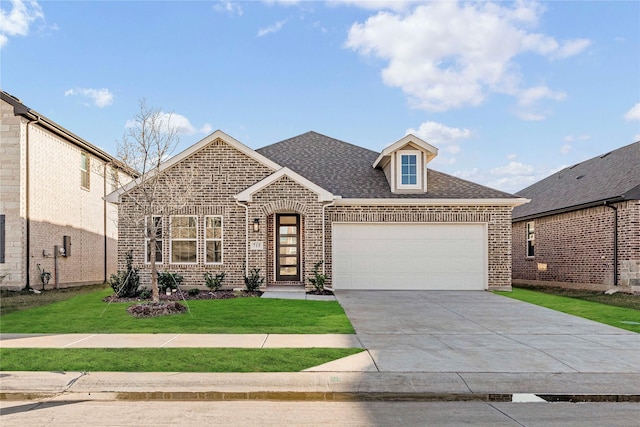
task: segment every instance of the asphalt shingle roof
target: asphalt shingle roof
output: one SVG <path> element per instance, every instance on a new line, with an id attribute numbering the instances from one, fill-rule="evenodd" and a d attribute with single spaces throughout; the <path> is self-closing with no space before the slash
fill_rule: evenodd
<path id="1" fill-rule="evenodd" d="M 411 198 L 454 199 L 467 198 L 482 199 L 497 198 L 501 199 L 519 197 L 486 187 L 427 168 L 428 192 L 420 194 L 396 194 L 392 193 L 383 171 L 372 167 L 379 153 L 314 132 L 308 132 L 304 134 L 255 150 L 275 162 L 292 170 L 332 193 L 347 198 Z"/>
<path id="2" fill-rule="evenodd" d="M 530 203 L 514 208 L 512 216 L 514 220 L 535 216 L 541 216 L 547 213 L 579 207 L 600 202 L 619 200 L 632 200 L 640 198 L 640 141 L 639 141 L 564 169 L 518 192 L 520 196 L 531 199 Z"/>

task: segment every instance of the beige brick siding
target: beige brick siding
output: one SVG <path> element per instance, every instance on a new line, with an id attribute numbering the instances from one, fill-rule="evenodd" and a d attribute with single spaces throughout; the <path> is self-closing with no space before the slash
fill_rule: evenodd
<path id="1" fill-rule="evenodd" d="M 184 175 L 185 170 L 193 170 L 192 182 L 183 184 L 192 187 L 185 208 L 171 207 L 174 215 L 196 215 L 198 226 L 198 252 L 196 265 L 170 263 L 169 215 L 164 215 L 163 263 L 158 265 L 158 270 L 176 272 L 182 275 L 186 286 L 204 286 L 203 273 L 208 272 L 218 272 L 223 271 L 227 274 L 223 284 L 226 288 L 242 286 L 245 265 L 247 232 L 252 240 L 252 224 L 246 227 L 246 209 L 235 201 L 234 196 L 272 173 L 272 170 L 220 140 L 216 140 L 167 171 L 166 178 L 169 182 Z M 141 213 L 125 194 L 120 205 L 120 215 L 118 249 L 120 270 L 125 268 L 125 254 L 132 249 L 135 267 L 140 269 L 141 279 L 146 286 L 150 283 L 150 266 L 145 264 L 144 241 L 144 229 L 130 220 L 124 219 L 139 217 Z M 223 265 L 205 264 L 204 225 L 206 215 L 223 215 Z M 264 262 L 256 265 L 249 263 L 248 267 L 261 268 L 263 275 L 266 270 Z M 253 222 L 254 213 L 250 213 L 249 218 Z"/>
<path id="2" fill-rule="evenodd" d="M 253 194 L 250 202 L 240 204 L 235 202 L 234 196 L 275 172 L 221 140 L 216 140 L 168 170 L 167 180 L 180 175 L 181 170 L 195 170 L 192 186 L 197 190 L 192 193 L 184 208 L 174 210 L 173 214 L 196 215 L 198 224 L 198 250 L 197 263 L 189 265 L 171 264 L 170 259 L 169 216 L 164 217 L 163 263 L 157 266 L 159 271 L 179 272 L 185 279 L 182 285 L 204 287 L 203 273 L 225 271 L 226 277 L 223 285 L 227 288 L 243 286 L 244 269 L 258 268 L 262 276 L 266 278 L 265 285 L 284 284 L 275 280 L 275 218 L 277 213 L 297 213 L 301 219 L 301 282 L 308 286 L 314 265 L 326 256 L 325 272 L 331 278 L 331 222 L 336 221 L 388 222 L 470 222 L 487 224 L 489 242 L 488 255 L 488 289 L 509 289 L 511 281 L 511 216 L 509 207 L 488 206 L 392 206 L 326 207 L 323 238 L 323 207 L 328 203 L 318 202 L 318 195 L 286 175 Z M 119 249 L 120 268 L 124 268 L 125 253 L 133 249 L 135 267 L 140 270 L 144 285 L 150 284 L 150 267 L 144 263 L 144 231 L 132 221 L 123 221 L 139 214 L 129 196 L 123 196 L 120 206 Z M 223 215 L 223 265 L 206 265 L 204 261 L 204 216 L 213 214 Z M 263 249 L 250 249 L 250 242 L 260 242 Z M 252 231 L 255 218 L 261 223 L 259 231 Z"/>
<path id="3" fill-rule="evenodd" d="M 377 222 L 430 223 L 457 223 L 462 222 L 487 223 L 488 245 L 488 290 L 505 289 L 511 289 L 511 233 L 510 229 L 511 211 L 510 207 L 492 206 L 336 206 L 327 208 L 328 215 L 325 230 L 326 235 L 325 246 L 328 271 L 331 272 L 331 222 Z"/>
<path id="4" fill-rule="evenodd" d="M 526 257 L 526 221 L 514 222 L 512 227 L 513 241 L 513 279 L 519 281 L 537 281 L 558 284 L 577 284 L 610 285 L 614 284 L 614 235 L 614 210 L 605 206 L 601 206 L 555 215 L 535 219 L 535 257 Z M 618 209 L 618 283 L 623 286 L 630 286 L 633 279 L 640 279 L 640 274 L 634 274 L 640 265 L 640 201 L 629 201 L 615 204 Z"/>
<path id="5" fill-rule="evenodd" d="M 90 154 L 90 190 L 81 188 L 80 167 L 80 148 L 36 124 L 27 125 L 27 120 L 13 114 L 13 107 L 2 101 L 2 150 L 7 152 L 2 154 L 0 212 L 6 215 L 6 234 L 7 259 L 0 269 L 8 271 L 11 276 L 2 285 L 20 288 L 26 286 L 27 229 L 26 224 L 27 210 L 30 224 L 29 282 L 32 287 L 41 288 L 37 264 L 54 275 L 54 257 L 44 255 L 43 251 L 53 254 L 54 246 L 63 244 L 63 236 L 70 236 L 72 245 L 71 256 L 58 258 L 59 287 L 63 287 L 77 284 L 102 283 L 105 277 L 116 271 L 116 256 L 117 225 L 113 220 L 117 215 L 117 207 L 106 203 L 102 199 L 111 189 L 105 180 L 105 162 Z M 105 243 L 107 254 L 107 263 L 105 272 Z M 54 286 L 53 276 L 48 287 Z M 29 140 L 27 157 L 27 134 Z"/>

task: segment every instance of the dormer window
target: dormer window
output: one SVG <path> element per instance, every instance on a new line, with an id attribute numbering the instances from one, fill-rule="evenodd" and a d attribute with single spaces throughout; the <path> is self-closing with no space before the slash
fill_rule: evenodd
<path id="1" fill-rule="evenodd" d="M 413 154 L 401 154 L 401 185 L 417 185 L 417 155 Z"/>
<path id="2" fill-rule="evenodd" d="M 422 189 L 422 157 L 420 152 L 412 150 L 403 150 L 397 152 L 397 181 L 398 189 Z"/>
<path id="3" fill-rule="evenodd" d="M 437 148 L 414 136 L 409 134 L 400 140 L 384 149 L 375 161 L 372 166 L 383 170 L 390 187 L 391 193 L 410 193 L 427 192 L 427 163 L 436 157 L 438 152 Z"/>

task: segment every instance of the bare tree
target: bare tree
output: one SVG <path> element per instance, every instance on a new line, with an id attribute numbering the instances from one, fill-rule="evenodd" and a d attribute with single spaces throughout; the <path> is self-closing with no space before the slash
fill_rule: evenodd
<path id="1" fill-rule="evenodd" d="M 193 170 L 189 168 L 171 168 L 166 162 L 172 155 L 179 143 L 178 126 L 172 123 L 173 113 L 163 113 L 160 109 L 147 108 L 145 100 L 140 100 L 139 111 L 127 125 L 128 130 L 118 144 L 117 151 L 118 158 L 128 168 L 136 171 L 140 174 L 130 183 L 118 184 L 122 192 L 122 202 L 131 205 L 132 209 L 120 209 L 119 224 L 127 223 L 127 226 L 143 230 L 148 245 L 145 249 L 150 264 L 152 296 L 154 302 L 159 302 L 159 293 L 157 277 L 156 253 L 162 253 L 161 241 L 163 228 L 163 219 L 182 209 L 187 203 L 191 194 Z"/>

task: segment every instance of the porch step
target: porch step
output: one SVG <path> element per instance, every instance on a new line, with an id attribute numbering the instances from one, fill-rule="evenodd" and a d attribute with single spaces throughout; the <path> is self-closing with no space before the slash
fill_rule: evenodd
<path id="1" fill-rule="evenodd" d="M 282 285 L 280 286 L 277 285 L 273 286 L 267 286 L 264 292 L 279 292 L 294 293 L 298 292 L 302 293 L 306 293 L 306 291 L 304 285 Z"/>

